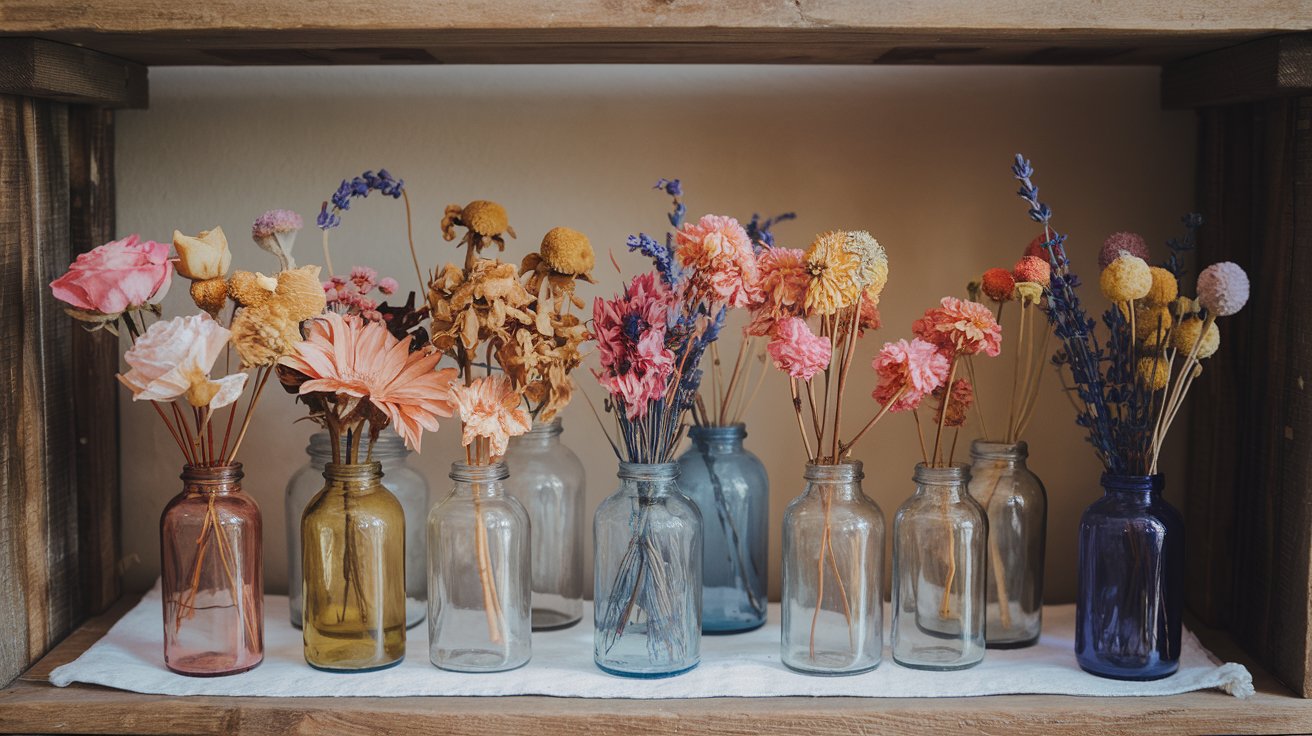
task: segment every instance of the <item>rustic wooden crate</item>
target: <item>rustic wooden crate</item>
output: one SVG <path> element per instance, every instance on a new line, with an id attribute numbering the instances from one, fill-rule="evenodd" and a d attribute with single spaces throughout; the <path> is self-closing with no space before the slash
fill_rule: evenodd
<path id="1" fill-rule="evenodd" d="M 1312 290 L 1312 87 L 1312 1 L 1240 3 L 1205 0 L 1184 5 L 1136 0 L 1035 4 L 1014 0 L 890 3 L 838 0 L 616 3 L 602 0 L 377 3 L 362 13 L 358 2 L 327 0 L 310 9 L 295 0 L 210 4 L 130 0 L 0 0 L 0 315 L 0 472 L 0 685 L 11 682 L 84 621 L 119 601 L 116 343 L 73 328 L 45 286 L 80 249 L 114 236 L 113 108 L 145 106 L 147 64 L 482 63 L 905 63 L 1161 64 L 1163 105 L 1199 110 L 1199 207 L 1210 219 L 1199 246 L 1204 260 L 1235 259 L 1255 276 L 1254 299 L 1195 390 L 1188 490 L 1189 607 L 1201 622 L 1225 632 L 1300 697 L 1312 696 L 1312 407 L 1306 383 L 1312 379 Z M 971 722 L 976 730 L 1048 733 L 1120 720 L 1146 728 L 1224 731 L 1253 730 L 1312 731 L 1310 705 L 1278 694 L 1281 686 L 1263 678 L 1263 699 L 1248 709 L 1201 693 L 1154 704 L 1032 697 L 929 703 L 706 702 L 586 704 L 520 698 L 495 712 L 476 700 L 334 704 L 352 714 L 338 724 L 400 724 L 424 710 L 463 720 L 470 732 L 534 730 L 539 718 L 561 732 L 602 716 L 644 731 L 674 726 L 704 730 L 927 729 Z M 0 693 L 0 730 L 62 730 L 91 730 L 96 720 L 54 722 L 76 702 L 117 730 L 315 727 L 324 703 L 190 699 L 185 708 L 171 700 L 81 687 L 57 695 L 25 678 Z M 95 618 L 26 677 L 94 640 L 109 619 Z M 1228 640 L 1217 634 L 1208 644 L 1225 649 Z"/>

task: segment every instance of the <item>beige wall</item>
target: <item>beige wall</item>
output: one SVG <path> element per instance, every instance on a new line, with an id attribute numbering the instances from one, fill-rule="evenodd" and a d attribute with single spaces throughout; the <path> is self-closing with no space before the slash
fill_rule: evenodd
<path id="1" fill-rule="evenodd" d="M 799 219 L 778 231 L 781 243 L 802 247 L 823 228 L 867 228 L 888 248 L 892 273 L 883 304 L 884 329 L 865 340 L 847 401 L 852 424 L 874 410 L 869 359 L 884 341 L 908 336 L 911 321 L 943 294 L 960 294 L 966 281 L 992 265 L 1011 265 L 1033 233 L 1007 169 L 1017 149 L 1036 160 L 1039 186 L 1071 240 L 1072 259 L 1092 285 L 1096 250 L 1105 234 L 1120 229 L 1140 230 L 1155 245 L 1172 235 L 1192 200 L 1194 133 L 1192 114 L 1158 110 L 1158 73 L 1152 69 L 725 67 L 559 67 L 475 68 L 153 69 L 151 109 L 121 113 L 118 131 L 119 229 L 159 240 L 221 224 L 230 235 L 237 267 L 270 270 L 275 264 L 246 237 L 251 220 L 270 207 L 295 208 L 309 222 L 340 179 L 383 166 L 407 180 L 426 266 L 456 256 L 436 232 L 444 204 L 489 197 L 505 204 L 520 236 L 508 253 L 516 261 L 553 225 L 567 224 L 588 233 L 599 252 L 599 285 L 584 295 L 612 293 L 620 280 L 605 254 L 611 251 L 629 276 L 643 264 L 624 252 L 625 235 L 640 230 L 662 234 L 667 201 L 649 188 L 660 175 L 684 179 L 691 214 L 798 211 Z M 1052 602 L 1072 599 L 1074 584 L 1074 533 L 1080 510 L 1098 495 L 1098 467 L 1049 371 L 1030 436 L 1033 468 L 1047 483 L 1050 499 L 1048 586 Z M 158 513 L 179 487 L 177 450 L 151 409 L 125 400 L 122 417 L 124 552 L 130 586 L 147 587 L 158 573 Z M 266 578 L 272 591 L 285 589 L 283 490 L 313 428 L 286 394 L 267 393 L 240 458 L 247 465 L 246 489 L 260 502 L 265 518 Z M 750 448 L 764 459 L 771 475 L 771 596 L 778 597 L 779 528 L 786 502 L 800 491 L 801 453 L 783 380 L 775 373 L 748 414 Z M 335 265 L 366 264 L 413 285 L 400 203 L 374 198 L 356 204 L 332 240 Z M 910 474 L 919 453 L 910 417 L 894 414 L 867 436 L 856 453 L 867 465 L 866 490 L 890 517 L 911 490 Z M 588 513 L 613 489 L 615 462 L 586 406 L 580 401 L 566 411 L 567 441 L 583 458 L 589 474 Z M 427 440 L 417 464 L 439 488 L 458 449 L 458 426 L 451 421 Z M 1005 413 L 1007 374 L 1001 363 L 987 367 L 990 410 Z M 320 263 L 318 234 L 310 227 L 297 247 L 298 262 Z M 166 304 L 172 314 L 190 306 L 179 283 Z M 583 374 L 584 388 L 597 396 L 597 385 Z M 1085 298 L 1103 308 L 1090 287 Z"/>

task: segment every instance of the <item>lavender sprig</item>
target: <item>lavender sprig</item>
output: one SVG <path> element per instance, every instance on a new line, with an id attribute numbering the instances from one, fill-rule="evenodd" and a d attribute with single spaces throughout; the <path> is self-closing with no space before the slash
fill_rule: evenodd
<path id="1" fill-rule="evenodd" d="M 340 213 L 349 210 L 353 199 L 367 197 L 371 191 L 377 191 L 386 196 L 397 198 L 403 197 L 404 180 L 396 179 L 385 169 L 380 169 L 376 174 L 371 170 L 365 171 L 362 175 L 349 180 L 344 179 L 328 201 L 323 202 L 317 220 L 317 226 L 322 230 L 337 228 L 341 224 Z"/>
<path id="2" fill-rule="evenodd" d="M 775 242 L 772 228 L 779 223 L 796 219 L 796 212 L 787 212 L 767 218 L 763 222 L 759 213 L 753 213 L 751 220 L 744 228 L 753 244 L 755 250 L 759 252 L 763 247 L 773 247 Z"/>
<path id="3" fill-rule="evenodd" d="M 1183 260 L 1184 254 L 1195 249 L 1197 232 L 1204 223 L 1201 215 L 1197 213 L 1190 213 L 1182 216 L 1181 221 L 1185 228 L 1185 233 L 1182 237 L 1169 239 L 1166 244 L 1170 254 L 1163 266 L 1175 276 L 1178 281 L 1186 272 Z"/>

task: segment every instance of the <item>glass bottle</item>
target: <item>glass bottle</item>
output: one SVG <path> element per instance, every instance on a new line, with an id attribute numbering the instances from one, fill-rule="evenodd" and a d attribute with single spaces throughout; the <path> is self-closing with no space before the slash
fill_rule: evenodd
<path id="1" fill-rule="evenodd" d="M 324 473 L 325 485 L 306 508 L 302 518 L 304 589 L 303 635 L 305 660 L 314 668 L 331 671 L 367 671 L 400 664 L 405 655 L 405 520 L 401 504 L 382 484 L 380 462 L 352 464 L 327 463 Z"/>
<path id="2" fill-rule="evenodd" d="M 836 464 L 807 464 L 804 475 L 807 484 L 802 494 L 790 503 L 784 515 L 781 661 L 791 669 L 808 674 L 845 675 L 869 671 L 881 664 L 883 641 L 883 577 L 885 522 L 881 509 L 862 491 L 863 468 L 859 460 Z"/>
<path id="3" fill-rule="evenodd" d="M 988 521 L 983 509 L 967 491 L 969 468 L 963 463 L 947 467 L 929 467 L 918 463 L 914 476 L 916 491 L 897 511 L 894 522 L 892 655 L 899 665 L 926 670 L 956 670 L 975 666 L 985 655 L 985 595 Z"/>
<path id="4" fill-rule="evenodd" d="M 430 661 L 441 669 L 465 672 L 493 672 L 517 668 L 527 663 L 531 655 L 531 545 L 529 516 L 518 500 L 506 494 L 507 464 L 501 462 L 490 465 L 453 464 L 449 477 L 455 482 L 451 494 L 432 508 L 428 521 L 429 631 Z"/>
<path id="5" fill-rule="evenodd" d="M 532 627 L 534 631 L 566 628 L 580 621 L 583 614 L 585 517 L 585 479 L 583 465 L 575 453 L 561 442 L 562 424 L 558 418 L 546 423 L 535 422 L 529 433 L 511 438 L 503 461 L 510 467 L 510 476 L 505 482 L 506 491 L 521 502 L 527 511 L 532 531 Z"/>
<path id="6" fill-rule="evenodd" d="M 1123 680 L 1151 680 L 1169 676 L 1178 670 L 1181 642 L 1183 599 L 1183 519 L 1163 498 L 1164 476 L 1129 476 L 1104 474 L 1101 481 L 1106 494 L 1087 508 L 1080 521 L 1075 650 L 1080 667 L 1094 675 Z"/>
<path id="7" fill-rule="evenodd" d="M 257 503 L 241 489 L 242 467 L 241 463 L 215 467 L 185 466 L 182 473 L 183 489 L 166 507 L 161 516 L 161 550 L 165 664 L 172 672 L 193 676 L 221 676 L 248 671 L 262 662 L 264 655 L 263 626 L 262 522 Z"/>
<path id="8" fill-rule="evenodd" d="M 986 646 L 993 648 L 1016 648 L 1030 646 L 1037 642 L 1041 633 L 1047 509 L 1047 498 L 1043 483 L 1026 467 L 1028 448 L 1024 441 L 1011 444 L 976 440 L 971 447 L 970 495 L 986 510 L 989 531 L 986 572 Z"/>
<path id="9" fill-rule="evenodd" d="M 697 504 L 703 518 L 702 629 L 704 633 L 735 633 L 759 628 L 766 621 L 769 486 L 765 468 L 758 458 L 744 448 L 745 425 L 740 423 L 728 426 L 696 426 L 689 429 L 690 446 L 677 460 L 680 466 L 679 485 L 683 492 Z"/>
<path id="10" fill-rule="evenodd" d="M 427 608 L 426 554 L 424 529 L 429 507 L 429 485 L 424 476 L 407 463 L 411 453 L 400 436 L 389 428 L 380 434 L 374 447 L 372 459 L 381 463 L 384 487 L 396 497 L 403 507 L 406 523 L 406 593 L 407 627 L 413 627 L 423 621 Z M 322 490 L 325 466 L 332 460 L 331 440 L 326 429 L 312 434 L 306 450 L 309 460 L 296 471 L 288 482 L 285 499 L 286 536 L 288 555 L 288 590 L 291 624 L 297 628 L 302 627 L 301 517 L 310 500 Z M 342 437 L 341 444 L 344 453 L 346 439 Z"/>
<path id="11" fill-rule="evenodd" d="M 695 504 L 681 493 L 677 482 L 679 467 L 677 463 L 643 464 L 621 462 L 619 466 L 619 489 L 600 504 L 594 516 L 594 662 L 604 671 L 614 675 L 645 678 L 673 676 L 693 669 L 700 661 L 702 570 L 702 518 Z"/>

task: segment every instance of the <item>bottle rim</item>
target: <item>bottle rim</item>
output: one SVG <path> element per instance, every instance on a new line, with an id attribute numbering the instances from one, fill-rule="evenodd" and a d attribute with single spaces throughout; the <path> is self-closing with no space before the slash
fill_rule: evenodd
<path id="1" fill-rule="evenodd" d="M 972 442 L 971 449 L 971 458 L 978 459 L 1023 460 L 1028 457 L 1028 443 L 1023 440 L 1013 443 L 997 442 L 981 439 L 977 439 Z"/>
<path id="2" fill-rule="evenodd" d="M 863 463 L 859 460 L 846 460 L 840 463 L 833 464 L 807 463 L 803 475 L 804 479 L 808 481 L 829 482 L 858 482 L 864 479 Z"/>
<path id="3" fill-rule="evenodd" d="M 385 429 L 379 436 L 373 447 L 373 457 L 408 457 L 413 451 L 405 445 L 403 438 L 393 430 Z M 312 434 L 305 449 L 307 454 L 316 459 L 323 459 L 327 462 L 331 462 L 332 454 L 331 440 L 327 430 L 321 430 Z M 339 439 L 339 446 L 344 448 L 346 440 L 344 436 Z M 367 443 L 361 449 L 367 448 Z"/>
<path id="4" fill-rule="evenodd" d="M 1108 491 L 1120 491 L 1141 493 L 1146 492 L 1161 492 L 1165 485 L 1165 475 L 1160 473 L 1149 475 L 1119 474 L 1104 472 L 1101 477 L 1100 482 L 1104 489 Z"/>
<path id="5" fill-rule="evenodd" d="M 677 462 L 659 463 L 638 463 L 620 462 L 618 466 L 617 477 L 622 480 L 653 481 L 676 481 L 680 474 L 680 466 Z"/>
<path id="6" fill-rule="evenodd" d="M 950 484 L 963 484 L 969 482 L 970 472 L 969 464 L 962 462 L 943 467 L 932 467 L 921 462 L 916 464 L 913 479 L 917 484 L 945 485 Z"/>
<path id="7" fill-rule="evenodd" d="M 688 435 L 692 441 L 716 441 L 720 442 L 745 439 L 747 435 L 746 424 L 741 422 L 727 425 L 695 425 L 689 428 Z"/>
<path id="8" fill-rule="evenodd" d="M 208 466 L 185 464 L 179 477 L 185 484 L 210 486 L 227 485 L 240 481 L 244 476 L 243 464 L 238 461 L 228 464 Z"/>

